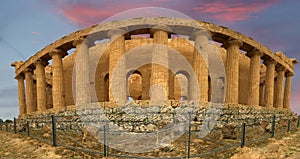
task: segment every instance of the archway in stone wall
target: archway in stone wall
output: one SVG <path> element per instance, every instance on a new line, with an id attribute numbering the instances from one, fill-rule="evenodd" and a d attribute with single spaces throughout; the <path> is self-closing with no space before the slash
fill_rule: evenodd
<path id="1" fill-rule="evenodd" d="M 189 98 L 189 77 L 187 73 L 183 71 L 179 71 L 174 77 L 174 96 L 175 100 L 180 100 L 180 101 L 184 100 L 188 100 Z"/>
<path id="2" fill-rule="evenodd" d="M 143 79 L 141 73 L 139 71 L 135 70 L 131 71 L 126 75 L 126 86 L 127 84 L 126 90 L 127 88 L 127 94 L 128 100 L 141 100 L 142 98 L 142 83 Z"/>

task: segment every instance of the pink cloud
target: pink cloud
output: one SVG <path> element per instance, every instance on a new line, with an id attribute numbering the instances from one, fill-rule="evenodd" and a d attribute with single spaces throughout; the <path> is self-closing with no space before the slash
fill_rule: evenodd
<path id="1" fill-rule="evenodd" d="M 87 26 L 92 24 L 94 20 L 92 19 L 104 19 L 104 18 L 109 16 L 112 15 L 112 11 L 107 11 L 99 9 L 95 9 L 89 6 L 85 5 L 78 5 L 76 4 L 61 10 L 61 11 L 66 18 L 75 23 L 80 25 L 81 26 Z"/>
<path id="2" fill-rule="evenodd" d="M 234 0 L 228 0 L 226 1 L 210 1 L 206 3 L 201 4 L 193 8 L 194 11 L 199 12 L 216 19 L 227 22 L 240 21 L 249 19 L 253 17 L 253 13 L 257 13 L 262 11 L 267 8 L 275 4 L 280 2 L 280 0 L 257 1 L 242 1 L 238 2 Z"/>
<path id="3" fill-rule="evenodd" d="M 64 7 L 60 8 L 60 13 L 73 23 L 77 24 L 82 27 L 84 27 L 96 24 L 101 22 L 101 21 L 122 11 L 134 8 L 151 6 L 147 4 L 136 3 L 138 4 L 133 5 L 129 3 L 119 4 L 113 4 L 113 2 L 109 3 L 101 4 L 89 4 L 85 3 L 69 4 L 65 4 L 61 5 Z"/>

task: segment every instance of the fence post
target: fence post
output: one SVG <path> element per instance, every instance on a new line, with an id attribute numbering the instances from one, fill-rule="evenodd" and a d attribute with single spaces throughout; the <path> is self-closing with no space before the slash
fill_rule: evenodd
<path id="1" fill-rule="evenodd" d="M 16 118 L 14 116 L 14 133 L 16 134 L 17 133 L 16 126 Z"/>
<path id="2" fill-rule="evenodd" d="M 245 139 L 246 127 L 246 123 L 244 123 L 242 124 L 242 128 L 241 141 L 241 147 L 243 148 L 245 144 Z"/>
<path id="3" fill-rule="evenodd" d="M 27 135 L 30 136 L 30 123 L 31 122 L 27 121 Z"/>
<path id="4" fill-rule="evenodd" d="M 107 122 L 106 129 L 106 146 L 107 144 L 106 149 L 106 154 L 107 156 L 106 157 L 110 156 L 109 155 L 109 145 L 108 147 L 109 143 L 109 122 Z"/>
<path id="5" fill-rule="evenodd" d="M 8 131 L 8 122 L 5 122 L 6 128 L 7 133 Z"/>
<path id="6" fill-rule="evenodd" d="M 188 148 L 187 146 L 188 152 L 188 158 L 190 158 L 190 152 L 191 138 L 191 112 L 189 112 L 189 116 L 188 129 Z"/>
<path id="7" fill-rule="evenodd" d="M 273 139 L 275 132 L 275 115 L 273 115 L 272 120 L 272 125 L 271 136 Z"/>
<path id="8" fill-rule="evenodd" d="M 56 123 L 55 116 L 53 115 L 51 115 L 52 123 L 52 136 L 53 146 L 57 146 L 56 139 Z"/>
<path id="9" fill-rule="evenodd" d="M 103 134 L 104 136 L 103 141 L 104 139 L 103 145 L 104 143 L 104 157 L 107 157 L 107 152 L 106 139 L 106 124 L 104 124 L 104 130 L 103 128 L 104 132 L 104 134 Z"/>
<path id="10" fill-rule="evenodd" d="M 290 119 L 288 119 L 288 125 L 287 132 L 290 132 Z"/>

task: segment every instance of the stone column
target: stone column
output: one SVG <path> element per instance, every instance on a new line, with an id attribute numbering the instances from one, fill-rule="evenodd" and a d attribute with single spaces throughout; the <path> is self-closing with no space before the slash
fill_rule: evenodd
<path id="1" fill-rule="evenodd" d="M 258 106 L 259 104 L 259 99 L 260 77 L 260 58 L 264 54 L 257 50 L 254 50 L 246 54 L 251 58 L 250 64 L 249 81 L 248 103 L 248 105 L 253 105 Z"/>
<path id="2" fill-rule="evenodd" d="M 79 39 L 74 41 L 73 44 L 76 48 L 77 56 L 76 54 L 75 67 L 76 77 L 75 75 L 76 81 L 76 86 L 75 91 L 76 97 L 75 95 L 76 100 L 75 103 L 77 106 L 81 106 L 88 103 L 91 103 L 90 87 L 90 83 L 89 64 L 89 47 L 88 40 L 83 38 L 81 38 Z"/>
<path id="3" fill-rule="evenodd" d="M 66 52 L 60 49 L 55 49 L 49 53 L 52 58 L 52 74 L 53 72 L 52 79 L 52 86 L 53 104 L 53 108 L 55 111 L 59 111 L 64 110 L 64 85 L 63 70 L 63 66 L 62 59 L 65 54 L 66 56 Z"/>
<path id="4" fill-rule="evenodd" d="M 275 97 L 275 103 L 274 103 L 276 108 L 282 109 L 283 107 L 283 96 L 284 80 L 285 68 L 282 66 L 278 66 L 278 70 L 277 73 L 278 71 L 277 77 L 275 91 L 276 92 Z"/>
<path id="5" fill-rule="evenodd" d="M 36 79 L 37 83 L 36 82 L 37 92 L 37 108 L 38 112 L 42 112 L 46 110 L 47 104 L 46 87 L 46 81 L 45 70 L 45 66 L 49 64 L 48 63 L 47 61 L 39 60 L 35 62 L 35 67 L 36 67 L 35 71 L 36 75 Z"/>
<path id="6" fill-rule="evenodd" d="M 264 86 L 265 84 L 264 83 L 260 83 L 259 94 L 259 104 L 260 106 L 264 106 Z"/>
<path id="7" fill-rule="evenodd" d="M 231 39 L 224 44 L 224 46 L 227 50 L 226 61 L 226 88 L 225 103 L 238 104 L 239 100 L 239 93 L 238 95 L 239 89 L 238 91 L 239 85 L 239 60 L 240 52 L 239 48 L 241 47 L 243 43 L 241 41 L 233 39 Z"/>
<path id="8" fill-rule="evenodd" d="M 33 80 L 33 111 L 36 112 L 37 110 L 37 87 L 36 80 Z"/>
<path id="9" fill-rule="evenodd" d="M 270 60 L 265 60 L 264 63 L 265 64 L 267 68 L 266 69 L 265 85 L 264 96 L 264 106 L 268 108 L 272 108 L 274 103 L 273 104 L 274 90 L 274 83 L 275 69 L 276 61 L 269 59 Z"/>
<path id="10" fill-rule="evenodd" d="M 150 96 L 149 98 L 150 81 L 151 73 L 152 72 L 148 71 L 148 67 L 152 68 L 150 67 L 152 66 L 147 65 L 145 69 L 143 70 L 142 75 L 142 100 L 149 100 Z"/>
<path id="11" fill-rule="evenodd" d="M 285 84 L 284 95 L 283 108 L 288 109 L 286 110 L 290 110 L 290 93 L 291 89 L 292 79 L 293 74 L 291 72 L 287 72 L 285 75 L 286 77 Z"/>
<path id="12" fill-rule="evenodd" d="M 46 88 L 47 94 L 47 109 L 52 109 L 53 107 L 53 101 L 52 90 L 52 86 L 48 84 Z"/>
<path id="13" fill-rule="evenodd" d="M 109 58 L 109 98 L 110 102 L 115 103 L 113 102 L 118 102 L 118 104 L 124 104 L 127 99 L 126 86 L 126 73 L 125 62 L 126 64 L 125 57 L 123 57 L 123 56 L 125 52 L 125 31 L 120 29 L 115 29 L 108 32 L 108 36 L 110 37 L 111 44 L 110 42 L 110 48 L 111 50 Z"/>
<path id="14" fill-rule="evenodd" d="M 33 95 L 33 80 L 32 73 L 33 75 L 33 70 L 29 68 L 27 68 L 26 70 L 25 68 L 24 74 L 25 72 L 26 88 L 26 110 L 27 112 L 25 113 L 29 114 L 34 111 L 33 98 L 34 98 Z"/>
<path id="15" fill-rule="evenodd" d="M 157 26 L 150 31 L 153 36 L 153 42 L 152 63 L 151 69 L 150 90 L 150 95 L 151 101 L 155 102 L 150 104 L 159 105 L 160 105 L 164 103 L 164 101 L 168 100 L 169 96 L 169 89 L 168 85 L 169 73 L 168 66 L 169 68 L 168 55 L 168 32 L 170 29 L 166 26 Z"/>
<path id="16" fill-rule="evenodd" d="M 18 80 L 18 92 L 19 108 L 19 116 L 27 115 L 26 114 L 26 107 L 25 92 L 24 77 L 24 75 L 20 75 L 15 78 Z"/>
<path id="17" fill-rule="evenodd" d="M 208 67 L 208 60 L 207 49 L 205 49 L 209 47 L 208 41 L 210 36 L 208 35 L 207 31 L 198 31 L 194 33 L 194 42 L 193 65 L 193 69 L 198 82 L 198 89 L 193 86 L 190 87 L 191 97 L 192 100 L 198 98 L 197 95 L 199 95 L 199 100 L 203 102 L 208 102 L 208 91 L 209 93 L 208 78 L 209 74 Z M 204 52 L 199 52 L 202 51 Z"/>

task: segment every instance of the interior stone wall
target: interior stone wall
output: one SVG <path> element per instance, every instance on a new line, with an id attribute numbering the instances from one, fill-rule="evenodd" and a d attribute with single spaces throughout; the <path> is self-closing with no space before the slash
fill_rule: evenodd
<path id="1" fill-rule="evenodd" d="M 110 75 L 108 75 L 109 69 L 109 51 L 110 49 L 108 43 L 99 43 L 89 49 L 90 53 L 90 66 L 93 66 L 94 69 L 90 72 L 90 77 L 95 79 L 95 83 L 91 82 L 91 92 L 95 91 L 96 96 L 92 96 L 92 102 L 101 102 L 108 101 L 108 81 L 104 79 Z M 129 90 L 128 96 L 132 96 L 135 100 L 139 97 L 144 100 L 149 100 L 149 89 L 151 73 L 151 64 L 140 66 L 136 71 L 141 75 L 142 81 L 142 93 L 139 88 L 134 88 L 135 86 L 140 87 L 139 80 L 132 80 Z M 65 98 L 65 105 L 74 105 L 72 82 L 76 82 L 72 78 L 74 63 L 76 60 L 76 52 L 71 55 L 67 56 L 63 59 L 64 74 Z M 241 53 L 239 59 L 240 57 L 239 70 L 239 104 L 247 104 L 247 93 L 249 85 L 249 73 L 250 59 L 243 53 Z M 170 47 L 176 50 L 182 54 L 186 59 L 192 66 L 194 48 L 193 47 L 193 42 L 187 40 L 183 38 L 173 38 L 168 41 Z M 152 43 L 153 39 L 141 36 L 137 36 L 125 41 L 125 52 L 142 45 L 146 45 Z M 175 76 L 170 76 L 169 79 L 170 95 L 169 99 L 179 99 L 181 95 L 186 94 L 185 90 L 181 90 L 178 85 L 178 79 L 171 78 Z M 220 47 L 219 44 L 216 44 L 225 65 L 226 61 L 226 50 Z M 99 61 L 95 62 L 94 58 L 95 59 L 99 59 Z M 139 60 L 138 56 L 134 59 Z M 104 53 L 100 55 L 101 51 Z"/>

